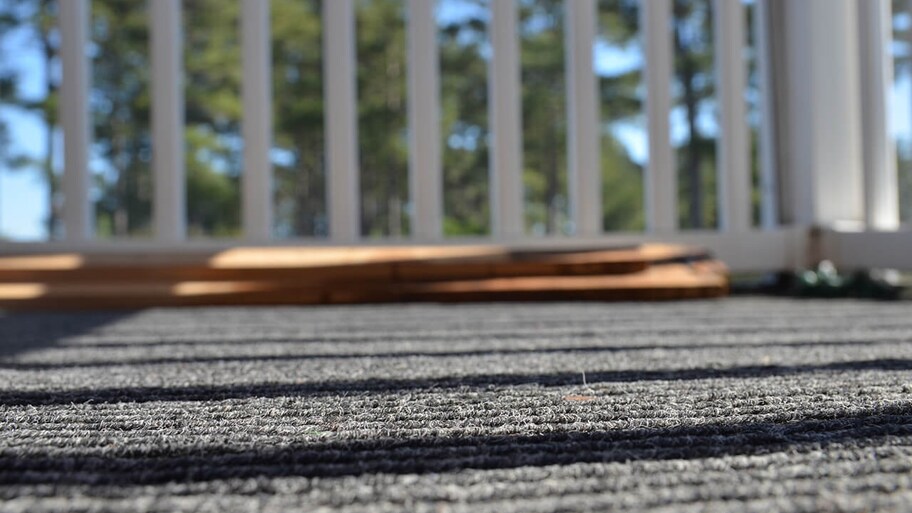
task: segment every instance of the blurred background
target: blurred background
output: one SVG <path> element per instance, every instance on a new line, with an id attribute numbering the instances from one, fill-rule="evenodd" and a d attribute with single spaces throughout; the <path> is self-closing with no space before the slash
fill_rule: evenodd
<path id="1" fill-rule="evenodd" d="M 62 146 L 57 111 L 61 74 L 57 0 L 0 0 L 0 237 L 16 240 L 52 240 L 60 235 Z M 90 163 L 96 234 L 101 237 L 146 237 L 151 235 L 150 43 L 146 0 L 91 0 L 91 114 L 94 121 Z M 187 223 L 190 236 L 234 237 L 240 233 L 241 95 L 240 3 L 236 0 L 185 0 L 183 4 L 186 117 Z M 325 128 L 320 0 L 271 0 L 274 111 L 274 235 L 279 238 L 327 235 L 324 135 Z M 360 0 L 356 2 L 361 213 L 362 233 L 369 237 L 404 236 L 410 234 L 407 168 L 406 55 L 406 12 L 404 0 Z M 444 234 L 451 237 L 489 234 L 487 63 L 491 53 L 487 33 L 490 0 L 436 0 L 436 16 L 439 46 L 444 187 Z M 528 235 L 568 232 L 566 86 L 563 0 L 523 0 L 519 2 L 522 88 L 524 220 Z M 639 0 L 600 0 L 594 67 L 598 80 L 601 105 L 601 166 L 604 230 L 635 231 L 644 229 L 643 168 L 648 158 L 644 113 L 643 52 L 638 25 Z M 674 68 L 672 141 L 677 157 L 680 226 L 685 229 L 717 226 L 715 193 L 717 121 L 711 0 L 674 0 Z M 909 14 L 898 8 L 895 18 L 896 94 L 896 131 L 904 196 L 912 189 L 909 167 Z M 758 84 L 754 54 L 749 54 L 748 100 L 754 182 L 757 190 Z M 755 23 L 747 22 L 749 48 L 753 48 Z M 755 191 L 755 220 L 759 217 L 759 193 Z M 753 1 L 746 1 L 748 16 L 755 14 Z M 912 216 L 908 200 L 903 218 Z"/>
<path id="2" fill-rule="evenodd" d="M 47 241 L 61 237 L 62 140 L 58 110 L 61 74 L 58 0 L 0 0 L 0 238 L 19 241 Z M 92 142 L 90 150 L 91 196 L 96 236 L 145 238 L 152 235 L 150 39 L 146 0 L 90 0 L 90 29 Z M 238 0 L 186 0 L 181 2 L 184 37 L 186 181 L 186 224 L 190 237 L 235 237 L 240 234 L 241 114 L 241 54 Z M 328 235 L 321 0 L 270 0 L 274 137 L 270 153 L 274 176 L 274 238 L 323 237 Z M 405 0 L 359 0 L 355 1 L 361 232 L 366 238 L 409 236 L 408 152 L 406 10 Z M 437 39 L 439 43 L 444 233 L 448 237 L 490 234 L 488 77 L 490 0 L 435 0 Z M 564 15 L 567 8 L 562 0 L 519 0 L 524 227 L 528 236 L 573 232 L 569 219 Z M 644 53 L 639 24 L 640 0 L 599 0 L 593 68 L 598 78 L 601 148 L 602 224 L 605 231 L 640 231 L 644 229 L 643 168 L 649 162 L 644 107 Z M 714 68 L 712 0 L 672 0 L 673 68 L 671 138 L 677 166 L 678 223 L 682 230 L 717 227 L 716 170 L 719 125 Z M 896 142 L 901 219 L 912 220 L 912 69 L 910 57 L 912 19 L 906 0 L 893 0 L 892 52 L 895 70 L 890 111 L 891 136 Z M 761 118 L 754 0 L 745 0 L 748 121 L 750 128 L 754 224 L 760 217 L 758 137 Z"/>

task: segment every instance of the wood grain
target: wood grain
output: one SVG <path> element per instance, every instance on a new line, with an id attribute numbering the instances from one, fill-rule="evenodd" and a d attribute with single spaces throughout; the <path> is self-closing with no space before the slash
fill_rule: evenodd
<path id="1" fill-rule="evenodd" d="M 135 258 L 123 255 L 55 255 L 0 258 L 0 309 L 98 309 L 204 305 L 339 304 L 382 302 L 538 301 L 559 300 L 649 300 L 715 297 L 728 293 L 727 269 L 701 249 L 657 244 L 618 249 L 599 248 L 541 252 L 513 251 L 497 246 L 442 248 L 246 248 L 204 257 L 183 255 L 172 261 L 162 254 Z"/>

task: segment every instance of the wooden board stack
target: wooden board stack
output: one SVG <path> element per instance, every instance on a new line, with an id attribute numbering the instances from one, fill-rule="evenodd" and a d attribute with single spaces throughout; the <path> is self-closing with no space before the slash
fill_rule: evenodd
<path id="1" fill-rule="evenodd" d="M 389 302 L 530 301 L 569 300 L 659 300 L 716 297 L 728 294 L 727 268 L 699 248 L 647 243 L 634 247 L 537 251 L 518 251 L 498 246 L 408 247 L 236 248 L 213 254 L 61 254 L 0 257 L 0 309 L 115 309 L 161 306 L 214 305 L 332 304 Z"/>

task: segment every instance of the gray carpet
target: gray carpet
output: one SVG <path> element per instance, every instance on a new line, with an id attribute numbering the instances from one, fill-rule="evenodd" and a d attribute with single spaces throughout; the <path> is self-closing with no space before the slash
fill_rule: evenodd
<path id="1" fill-rule="evenodd" d="M 430 511 L 758 511 L 912 511 L 912 303 L 738 299 L 658 304 L 558 304 L 152 310 L 130 313 L 0 315 L 0 511 Z"/>

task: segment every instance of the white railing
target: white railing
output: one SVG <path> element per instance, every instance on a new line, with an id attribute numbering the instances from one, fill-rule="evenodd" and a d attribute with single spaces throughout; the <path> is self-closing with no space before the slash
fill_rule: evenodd
<path id="1" fill-rule="evenodd" d="M 672 0 L 643 0 L 639 13 L 645 60 L 646 113 L 649 151 L 645 182 L 646 234 L 604 234 L 601 225 L 598 95 L 593 60 L 597 14 L 597 0 L 567 0 L 565 15 L 568 131 L 569 197 L 573 236 L 528 238 L 523 229 L 521 86 L 517 3 L 511 0 L 490 0 L 489 118 L 493 143 L 490 156 L 491 243 L 537 246 L 665 240 L 703 244 L 715 250 L 736 269 L 778 268 L 801 264 L 816 241 L 806 237 L 809 226 L 830 226 L 839 218 L 856 219 L 861 229 L 894 230 L 898 225 L 895 153 L 887 128 L 887 94 L 893 68 L 889 56 L 890 0 L 784 2 L 776 13 L 766 0 L 757 0 L 758 65 L 762 79 L 761 169 L 762 219 L 760 230 L 752 228 L 748 125 L 744 95 L 746 80 L 746 14 L 742 0 L 714 0 L 717 95 L 719 111 L 718 165 L 719 231 L 679 232 L 677 225 L 677 185 L 669 117 L 672 107 Z M 91 67 L 87 54 L 90 0 L 60 1 L 63 72 L 61 121 L 65 139 L 63 184 L 65 239 L 39 244 L 3 243 L 3 251 L 158 249 L 174 251 L 242 244 L 336 244 L 369 243 L 360 238 L 354 0 L 323 1 L 323 34 L 329 239 L 271 241 L 273 211 L 270 151 L 272 142 L 269 1 L 241 0 L 243 130 L 242 218 L 243 238 L 234 242 L 187 240 L 180 0 L 150 0 L 154 203 L 154 237 L 145 241 L 104 241 L 93 239 L 89 187 L 88 151 L 91 136 L 88 100 Z M 411 243 L 456 243 L 442 238 L 443 204 L 439 96 L 440 79 L 433 0 L 407 0 L 409 160 L 410 193 L 413 210 Z M 904 255 L 884 256 L 847 247 L 859 238 L 831 231 L 823 243 L 829 255 L 855 265 L 904 264 Z M 895 252 L 910 250 L 909 238 L 896 231 L 885 245 Z M 775 90 L 773 72 L 787 74 L 786 90 Z M 785 226 L 777 221 L 783 202 L 791 221 Z M 785 38 L 785 46 L 776 48 L 772 40 Z M 849 120 L 859 126 L 831 126 Z M 864 245 L 880 236 L 867 233 Z M 773 106 L 773 89 L 782 96 Z M 776 67 L 775 56 L 789 58 Z"/>

